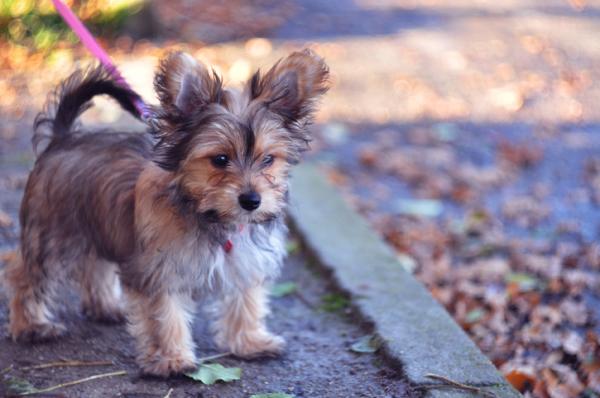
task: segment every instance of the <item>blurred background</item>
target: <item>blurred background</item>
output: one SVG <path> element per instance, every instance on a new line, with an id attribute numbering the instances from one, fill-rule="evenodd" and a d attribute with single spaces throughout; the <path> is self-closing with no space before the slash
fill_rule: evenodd
<path id="1" fill-rule="evenodd" d="M 325 58 L 331 67 L 333 88 L 324 100 L 314 128 L 315 138 L 308 158 L 320 162 L 327 175 L 394 248 L 406 270 L 417 275 L 517 389 L 531 397 L 600 397 L 600 179 L 600 0 L 265 0 L 191 1 L 94 0 L 67 2 L 99 39 L 133 87 L 150 102 L 155 102 L 151 81 L 158 57 L 168 49 L 184 49 L 214 68 L 229 85 L 240 85 L 258 68 L 266 68 L 293 50 L 309 46 Z M 39 112 L 50 89 L 74 69 L 94 61 L 45 0 L 0 0 L 0 249 L 16 245 L 18 199 L 33 159 L 29 143 L 33 117 Z M 87 123 L 134 123 L 108 101 L 97 100 L 98 105 L 84 116 Z"/>

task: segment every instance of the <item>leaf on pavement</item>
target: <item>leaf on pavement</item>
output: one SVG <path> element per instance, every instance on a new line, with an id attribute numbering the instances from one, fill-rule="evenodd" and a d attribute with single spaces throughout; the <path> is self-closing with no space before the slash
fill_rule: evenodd
<path id="1" fill-rule="evenodd" d="M 443 210 L 443 206 L 441 202 L 436 200 L 424 199 L 402 199 L 397 202 L 396 207 L 397 211 L 401 214 L 403 214 L 421 217 L 435 218 L 441 214 Z"/>
<path id="2" fill-rule="evenodd" d="M 348 299 L 342 295 L 337 293 L 330 293 L 322 296 L 322 303 L 319 308 L 324 311 L 329 312 L 335 312 L 343 310 L 348 307 L 350 303 Z"/>
<path id="3" fill-rule="evenodd" d="M 276 297 L 282 297 L 293 293 L 297 290 L 297 286 L 295 282 L 281 282 L 283 283 L 275 284 L 271 289 L 271 296 Z"/>
<path id="4" fill-rule="evenodd" d="M 297 254 L 300 250 L 301 246 L 298 240 L 294 239 L 290 239 L 286 244 L 286 250 L 289 255 L 292 255 Z"/>
<path id="5" fill-rule="evenodd" d="M 356 342 L 351 345 L 350 350 L 359 353 L 374 353 L 381 347 L 381 343 L 380 339 L 373 335 L 366 335 L 357 340 Z"/>
<path id="6" fill-rule="evenodd" d="M 9 392 L 20 395 L 26 394 L 30 394 L 36 392 L 37 390 L 29 381 L 24 379 L 13 377 L 7 377 L 3 382 Z"/>
<path id="7" fill-rule="evenodd" d="M 533 370 L 522 368 L 524 369 L 516 368 L 509 372 L 504 374 L 505 377 L 512 386 L 520 392 L 524 392 L 526 387 L 535 385 L 536 379 Z"/>
<path id="8" fill-rule="evenodd" d="M 206 385 L 211 385 L 218 381 L 229 382 L 239 380 L 242 372 L 241 368 L 235 367 L 228 368 L 218 364 L 201 364 L 199 368 L 195 372 L 185 374 L 189 377 Z"/>
<path id="9" fill-rule="evenodd" d="M 510 284 L 514 284 L 518 285 L 519 289 L 522 291 L 529 291 L 534 289 L 539 286 L 540 282 L 538 279 L 530 275 L 522 273 L 509 273 L 505 278 L 506 282 Z"/>

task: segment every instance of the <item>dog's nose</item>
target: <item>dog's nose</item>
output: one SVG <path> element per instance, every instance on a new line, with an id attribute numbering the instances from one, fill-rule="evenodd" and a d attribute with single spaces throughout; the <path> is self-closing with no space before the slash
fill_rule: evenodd
<path id="1" fill-rule="evenodd" d="M 253 191 L 241 194 L 238 198 L 240 204 L 243 209 L 250 211 L 256 210 L 260 206 L 261 198 L 259 194 Z"/>

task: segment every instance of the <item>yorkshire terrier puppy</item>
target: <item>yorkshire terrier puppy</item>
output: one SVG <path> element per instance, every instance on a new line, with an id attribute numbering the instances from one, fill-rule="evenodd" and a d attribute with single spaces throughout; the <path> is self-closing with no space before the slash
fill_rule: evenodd
<path id="1" fill-rule="evenodd" d="M 56 91 L 45 112 L 37 116 L 34 128 L 34 147 L 46 138 L 49 143 L 37 158 L 27 183 L 20 212 L 21 238 L 17 260 L 8 265 L 5 273 L 11 295 L 9 332 L 16 341 L 39 341 L 59 336 L 67 330 L 52 314 L 56 287 L 67 278 L 80 281 L 83 311 L 94 321 L 118 321 L 126 317 L 137 347 L 137 360 L 144 373 L 161 376 L 185 372 L 197 366 L 191 324 L 198 296 L 216 302 L 214 329 L 217 346 L 241 357 L 280 353 L 285 341 L 267 330 L 264 322 L 268 311 L 267 285 L 278 274 L 285 252 L 286 229 L 283 218 L 288 194 L 288 174 L 311 138 L 308 131 L 318 98 L 328 90 L 328 68 L 322 59 L 307 49 L 287 56 L 263 75 L 257 71 L 241 91 L 225 89 L 220 78 L 186 53 L 172 53 L 161 60 L 154 86 L 160 100 L 151 134 L 116 132 L 85 132 L 75 123 L 94 95 L 107 94 L 117 100 L 124 109 L 134 113 L 133 100 L 136 95 L 120 86 L 101 67 L 71 75 Z"/>

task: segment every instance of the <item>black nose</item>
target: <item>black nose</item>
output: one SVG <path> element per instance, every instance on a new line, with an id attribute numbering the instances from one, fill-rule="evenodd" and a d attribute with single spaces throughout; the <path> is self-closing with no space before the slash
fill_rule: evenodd
<path id="1" fill-rule="evenodd" d="M 253 191 L 241 194 L 238 198 L 240 204 L 243 209 L 250 211 L 256 210 L 260 206 L 261 198 L 259 194 Z"/>

